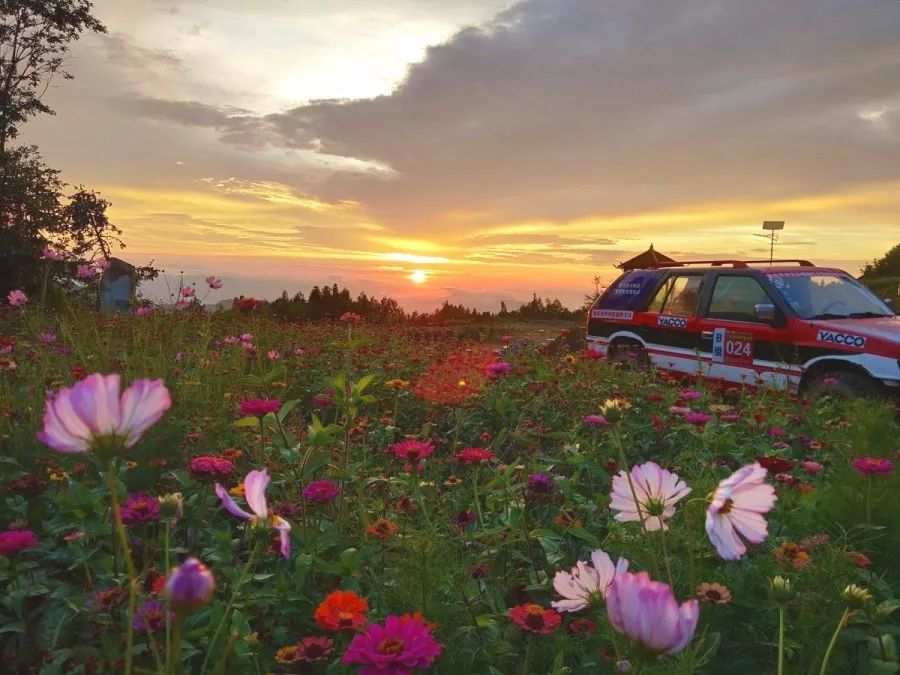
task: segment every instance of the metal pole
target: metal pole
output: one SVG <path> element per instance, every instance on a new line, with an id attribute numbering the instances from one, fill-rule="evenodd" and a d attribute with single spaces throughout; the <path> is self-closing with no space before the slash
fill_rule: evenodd
<path id="1" fill-rule="evenodd" d="M 773 265 L 774 253 L 774 249 L 775 233 L 774 231 L 770 233 L 770 266 Z"/>

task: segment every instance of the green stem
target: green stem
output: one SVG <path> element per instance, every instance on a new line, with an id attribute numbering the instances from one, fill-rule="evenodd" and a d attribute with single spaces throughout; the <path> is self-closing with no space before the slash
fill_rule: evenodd
<path id="1" fill-rule="evenodd" d="M 219 637 L 225 624 L 229 619 L 239 592 L 250 573 L 260 553 L 265 542 L 261 536 L 257 542 L 245 567 L 233 590 L 228 603 L 207 650 L 207 653 L 200 671 L 201 675 L 205 672 L 210 657 L 213 652 Z"/>
<path id="2" fill-rule="evenodd" d="M 529 675 L 530 671 L 533 652 L 533 647 L 534 639 L 531 637 L 527 637 L 527 644 L 525 656 L 523 664 L 522 675 Z"/>
<path id="3" fill-rule="evenodd" d="M 778 652 L 778 658 L 777 675 L 783 675 L 784 659 L 784 628 L 785 608 L 783 604 L 779 608 L 779 629 Z"/>
<path id="4" fill-rule="evenodd" d="M 866 512 L 866 524 L 871 526 L 871 509 L 870 505 L 871 485 L 871 476 L 868 476 L 866 480 L 865 504 Z"/>
<path id="5" fill-rule="evenodd" d="M 839 634 L 842 629 L 850 611 L 848 606 L 844 611 L 832 637 L 825 653 L 820 671 L 820 675 L 824 675 L 826 674 L 831 655 L 836 644 Z"/>
<path id="6" fill-rule="evenodd" d="M 477 463 L 473 473 L 473 495 L 478 525 L 481 530 L 483 530 L 484 526 L 479 494 L 478 485 L 479 485 L 480 471 L 479 467 Z"/>
<path id="7" fill-rule="evenodd" d="M 126 631 L 126 658 L 125 675 L 131 675 L 132 670 L 134 635 L 133 625 L 136 603 L 137 577 L 129 546 L 125 529 L 121 519 L 121 515 L 117 487 L 117 474 L 115 461 L 111 460 L 109 464 L 107 475 L 108 486 L 110 491 L 111 507 L 120 548 L 122 552 L 129 580 L 128 613 Z"/>
<path id="8" fill-rule="evenodd" d="M 167 675 L 174 675 L 180 671 L 181 654 L 182 631 L 184 615 L 179 611 L 176 615 L 174 628 L 172 638 L 171 647 L 167 652 L 167 662 L 166 671 Z"/>
<path id="9" fill-rule="evenodd" d="M 660 527 L 660 536 L 662 544 L 662 553 L 663 561 L 667 576 L 668 582 L 674 593 L 674 587 L 672 574 L 667 551 L 666 538 L 666 531 L 661 516 L 659 517 Z"/>
<path id="10" fill-rule="evenodd" d="M 164 530 L 164 575 L 167 576 L 170 574 L 170 522 L 166 521 L 163 526 Z M 166 650 L 167 660 L 171 659 L 172 650 L 171 645 L 171 626 L 170 613 L 167 608 L 165 615 L 165 630 Z M 180 640 L 180 626 L 178 626 L 179 638 Z"/>

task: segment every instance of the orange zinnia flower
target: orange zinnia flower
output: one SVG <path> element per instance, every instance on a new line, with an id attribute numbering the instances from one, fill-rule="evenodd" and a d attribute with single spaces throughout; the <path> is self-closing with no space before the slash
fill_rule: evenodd
<path id="1" fill-rule="evenodd" d="M 368 526 L 366 531 L 368 536 L 377 539 L 385 541 L 394 535 L 399 529 L 397 525 L 391 521 L 381 518 Z"/>
<path id="2" fill-rule="evenodd" d="M 338 590 L 329 594 L 316 609 L 314 616 L 317 623 L 321 628 L 337 631 L 346 630 L 355 630 L 366 624 L 367 620 L 365 615 L 368 609 L 368 601 L 351 591 L 342 591 Z"/>

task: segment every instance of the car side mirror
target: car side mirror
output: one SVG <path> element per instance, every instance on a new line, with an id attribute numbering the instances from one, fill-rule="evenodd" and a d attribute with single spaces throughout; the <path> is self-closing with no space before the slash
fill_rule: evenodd
<path id="1" fill-rule="evenodd" d="M 766 322 L 772 322 L 775 318 L 776 311 L 775 305 L 771 304 L 756 304 L 754 307 L 754 315 L 758 320 Z"/>

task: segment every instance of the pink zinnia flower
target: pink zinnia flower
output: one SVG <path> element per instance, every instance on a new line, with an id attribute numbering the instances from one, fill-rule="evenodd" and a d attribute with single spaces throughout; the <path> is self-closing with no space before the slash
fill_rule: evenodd
<path id="1" fill-rule="evenodd" d="M 356 634 L 342 657 L 343 664 L 364 666 L 359 670 L 359 675 L 410 675 L 415 668 L 423 669 L 428 668 L 441 653 L 441 646 L 433 637 L 429 628 L 420 620 L 414 617 L 402 617 L 391 615 L 386 618 L 384 625 L 369 624 L 362 633 Z"/>
<path id="2" fill-rule="evenodd" d="M 345 312 L 340 316 L 340 321 L 355 324 L 359 324 L 363 322 L 363 317 L 358 314 L 351 312 Z"/>
<path id="3" fill-rule="evenodd" d="M 22 306 L 28 302 L 28 298 L 25 293 L 21 290 L 13 290 L 8 293 L 7 298 L 8 302 L 10 306 Z"/>
<path id="4" fill-rule="evenodd" d="M 222 477 L 230 475 L 234 471 L 234 466 L 232 462 L 225 458 L 213 455 L 205 455 L 192 458 L 188 464 L 188 469 L 190 473 L 196 477 L 206 478 L 213 477 Z"/>
<path id="5" fill-rule="evenodd" d="M 38 547 L 40 543 L 35 533 L 29 530 L 9 530 L 0 532 L 0 556 L 9 557 L 25 549 Z"/>
<path id="6" fill-rule="evenodd" d="M 587 425 L 597 427 L 602 427 L 609 426 L 609 422 L 606 417 L 602 415 L 594 414 L 590 414 L 585 416 L 583 421 Z"/>
<path id="7" fill-rule="evenodd" d="M 51 332 L 43 332 L 38 335 L 38 339 L 41 343 L 46 344 L 51 344 L 56 341 L 57 337 L 55 333 Z"/>
<path id="8" fill-rule="evenodd" d="M 205 280 L 210 289 L 214 289 L 215 290 L 220 289 L 224 286 L 222 280 L 214 276 L 208 276 Z"/>
<path id="9" fill-rule="evenodd" d="M 674 515 L 676 503 L 691 492 L 691 488 L 675 474 L 651 461 L 639 466 L 631 467 L 631 482 L 623 469 L 613 478 L 610 508 L 620 512 L 614 518 L 620 522 L 638 522 L 642 520 L 644 528 L 648 531 L 665 530 L 668 526 L 663 522 Z"/>
<path id="10" fill-rule="evenodd" d="M 215 490 L 225 509 L 231 514 L 241 519 L 250 521 L 254 525 L 261 523 L 265 524 L 274 529 L 278 530 L 281 543 L 280 549 L 283 557 L 288 558 L 290 554 L 290 537 L 291 525 L 285 520 L 277 515 L 269 513 L 265 491 L 270 481 L 267 469 L 250 471 L 243 482 L 245 499 L 252 512 L 249 513 L 240 508 L 221 484 L 216 483 Z"/>
<path id="11" fill-rule="evenodd" d="M 747 550 L 738 533 L 751 543 L 758 544 L 765 540 L 767 533 L 767 523 L 763 515 L 772 509 L 777 498 L 773 487 L 765 482 L 767 471 L 758 462 L 743 467 L 721 482 L 716 490 L 712 501 L 707 509 L 706 530 L 711 542 L 721 557 L 727 560 L 739 560 Z"/>
<path id="12" fill-rule="evenodd" d="M 271 349 L 267 351 L 267 358 L 270 360 L 276 360 L 280 359 L 280 355 L 279 351 L 274 349 Z"/>
<path id="13" fill-rule="evenodd" d="M 160 511 L 160 504 L 158 499 L 146 493 L 138 492 L 130 495 L 122 505 L 121 510 L 122 523 L 128 526 L 132 526 L 156 521 L 159 517 Z"/>
<path id="14" fill-rule="evenodd" d="M 691 411 L 685 414 L 684 418 L 687 423 L 700 427 L 705 426 L 711 418 L 710 415 L 700 412 Z"/>
<path id="15" fill-rule="evenodd" d="M 44 417 L 44 429 L 37 434 L 38 439 L 56 451 L 70 453 L 85 453 L 91 450 L 115 454 L 132 447 L 150 427 L 154 425 L 171 406 L 171 395 L 162 380 L 138 379 L 120 395 L 120 374 L 92 374 L 79 381 L 72 388 L 65 388 L 47 399 Z"/>
<path id="16" fill-rule="evenodd" d="M 136 316 L 142 317 L 150 315 L 153 311 L 152 306 L 146 305 L 142 305 L 136 309 Z"/>
<path id="17" fill-rule="evenodd" d="M 279 411 L 281 407 L 281 403 L 279 399 L 249 399 L 242 401 L 239 405 L 239 412 L 244 415 L 251 416 L 262 417 L 269 413 L 275 413 Z"/>
<path id="18" fill-rule="evenodd" d="M 485 373 L 490 376 L 495 377 L 511 372 L 512 368 L 511 364 L 504 362 L 496 362 L 487 365 L 485 368 Z"/>
<path id="19" fill-rule="evenodd" d="M 553 588 L 565 599 L 551 602 L 552 607 L 562 612 L 577 612 L 606 597 L 607 590 L 617 574 L 626 572 L 629 564 L 627 559 L 621 557 L 614 566 L 609 555 L 600 549 L 592 551 L 590 564 L 578 560 L 571 572 L 557 571 L 553 581 Z"/>
<path id="20" fill-rule="evenodd" d="M 57 261 L 61 260 L 61 256 L 58 252 L 53 249 L 49 247 L 45 247 L 42 252 L 42 258 L 53 261 Z"/>
<path id="21" fill-rule="evenodd" d="M 307 502 L 321 504 L 332 502 L 340 493 L 340 487 L 332 481 L 325 479 L 321 479 L 310 482 L 302 491 L 302 495 Z"/>
<path id="22" fill-rule="evenodd" d="M 699 602 L 694 598 L 679 605 L 669 585 L 661 582 L 652 581 L 646 572 L 634 573 L 624 572 L 615 576 L 607 591 L 606 598 L 607 613 L 611 624 L 616 631 L 641 644 L 656 654 L 674 655 L 683 651 L 693 638 L 699 617 Z"/>
<path id="23" fill-rule="evenodd" d="M 868 477 L 872 475 L 888 475 L 894 472 L 893 464 L 890 459 L 885 458 L 865 457 L 857 457 L 852 462 L 852 466 L 863 476 Z"/>
<path id="24" fill-rule="evenodd" d="M 423 460 L 434 452 L 435 448 L 433 444 L 412 439 L 408 439 L 391 445 L 391 450 L 394 455 L 399 458 L 414 463 Z"/>
<path id="25" fill-rule="evenodd" d="M 702 393 L 698 391 L 694 390 L 684 390 L 679 392 L 678 398 L 684 401 L 688 401 L 697 400 L 702 397 Z"/>
<path id="26" fill-rule="evenodd" d="M 815 461 L 808 460 L 801 463 L 805 471 L 811 474 L 819 474 L 824 470 L 824 466 L 822 464 Z"/>

